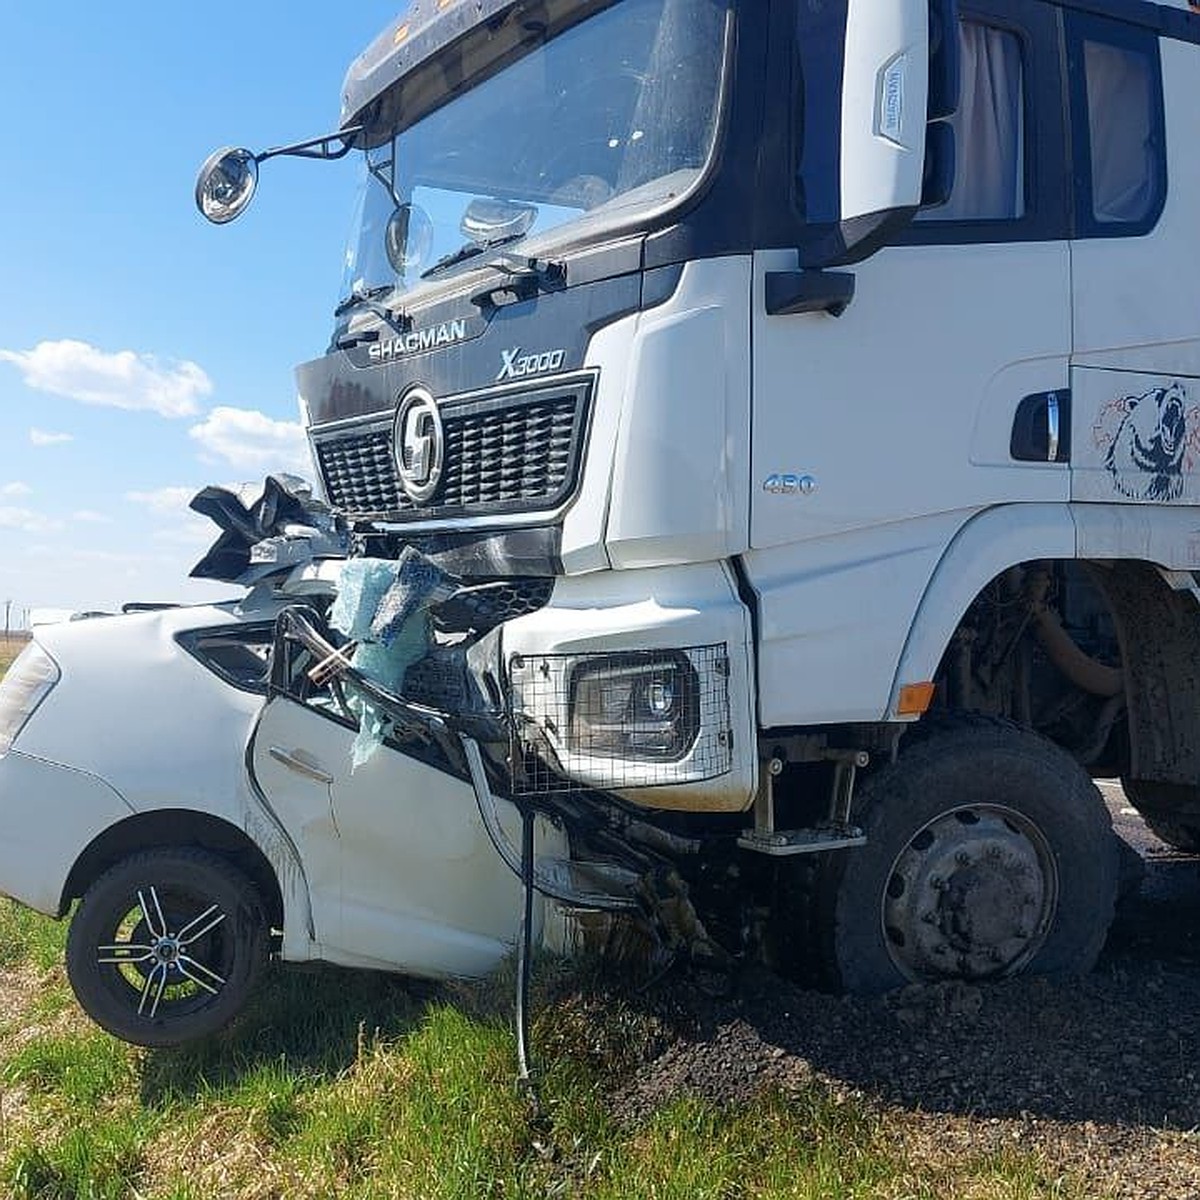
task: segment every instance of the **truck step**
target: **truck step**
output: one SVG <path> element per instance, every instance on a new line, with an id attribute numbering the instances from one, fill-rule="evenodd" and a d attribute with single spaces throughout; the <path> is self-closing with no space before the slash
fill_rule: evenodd
<path id="1" fill-rule="evenodd" d="M 861 829 L 855 826 L 842 826 L 831 828 L 812 828 L 771 832 L 756 830 L 747 831 L 738 838 L 738 847 L 773 857 L 783 857 L 864 846 L 867 840 Z"/>

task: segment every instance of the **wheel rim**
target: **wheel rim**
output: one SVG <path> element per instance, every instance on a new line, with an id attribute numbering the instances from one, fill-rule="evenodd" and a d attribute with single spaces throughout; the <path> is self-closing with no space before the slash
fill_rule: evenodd
<path id="1" fill-rule="evenodd" d="M 921 828 L 896 858 L 890 870 L 881 907 L 884 941 L 894 964 L 911 981 L 995 977 L 1013 974 L 1027 965 L 1046 940 L 1057 909 L 1059 884 L 1057 864 L 1045 834 L 1026 816 L 1002 805 L 970 805 L 948 810 Z"/>
<path id="2" fill-rule="evenodd" d="M 119 905 L 117 918 L 108 925 L 107 939 L 96 946 L 96 961 L 106 988 L 137 1016 L 148 1021 L 188 1015 L 213 1004 L 230 979 L 235 953 L 232 925 L 225 910 L 209 896 L 173 886 L 146 885 L 137 889 L 127 904 Z"/>

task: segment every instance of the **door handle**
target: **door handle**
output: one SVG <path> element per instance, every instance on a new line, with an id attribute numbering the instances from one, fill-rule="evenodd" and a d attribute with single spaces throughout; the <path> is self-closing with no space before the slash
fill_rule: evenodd
<path id="1" fill-rule="evenodd" d="M 1050 393 L 1047 397 L 1047 462 L 1057 462 L 1060 448 L 1060 402 L 1056 393 Z"/>
<path id="2" fill-rule="evenodd" d="M 334 777 L 309 760 L 300 750 L 289 751 L 277 746 L 269 746 L 269 753 L 271 757 L 289 769 L 307 778 L 326 785 L 332 785 Z"/>
<path id="3" fill-rule="evenodd" d="M 1015 461 L 1026 462 L 1070 463 L 1071 453 L 1071 393 L 1067 388 L 1025 396 L 1016 409 L 1010 440 L 1010 455 Z"/>

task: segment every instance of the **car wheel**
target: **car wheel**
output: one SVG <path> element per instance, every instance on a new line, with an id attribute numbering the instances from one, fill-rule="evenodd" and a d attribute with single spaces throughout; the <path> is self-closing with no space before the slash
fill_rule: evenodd
<path id="1" fill-rule="evenodd" d="M 857 798 L 855 820 L 866 832 L 867 845 L 827 859 L 817 884 L 817 928 L 827 972 L 835 986 L 864 994 L 915 983 L 956 979 L 979 980 L 1020 974 L 1081 974 L 1093 968 L 1112 919 L 1118 884 L 1118 845 L 1104 801 L 1086 772 L 1066 753 L 1040 736 L 1005 722 L 966 716 L 939 722 L 928 735 L 918 735 L 896 760 L 863 783 Z"/>
<path id="2" fill-rule="evenodd" d="M 68 977 L 79 1003 L 92 1019 L 115 1036 L 132 1043 L 154 1047 L 174 1046 L 216 1033 L 238 1013 L 258 980 L 268 955 L 268 930 L 264 907 L 254 884 L 223 859 L 202 850 L 163 848 L 134 854 L 106 871 L 86 890 L 69 930 L 66 955 Z"/>

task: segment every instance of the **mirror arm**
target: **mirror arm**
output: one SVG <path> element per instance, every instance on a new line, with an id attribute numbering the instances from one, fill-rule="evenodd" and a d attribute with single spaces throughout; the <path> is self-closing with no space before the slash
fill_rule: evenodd
<path id="1" fill-rule="evenodd" d="M 364 127 L 360 125 L 347 128 L 334 133 L 279 147 L 272 148 L 254 155 L 254 161 L 258 164 L 277 156 L 289 156 L 333 161 L 344 157 L 354 148 L 354 141 L 363 131 Z M 334 149 L 335 142 L 341 144 Z"/>

